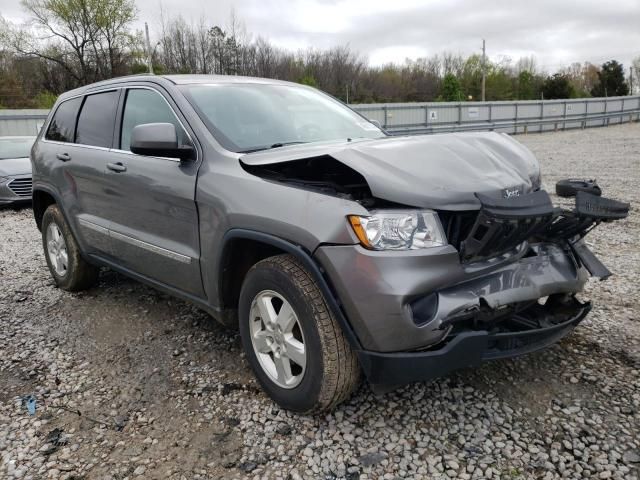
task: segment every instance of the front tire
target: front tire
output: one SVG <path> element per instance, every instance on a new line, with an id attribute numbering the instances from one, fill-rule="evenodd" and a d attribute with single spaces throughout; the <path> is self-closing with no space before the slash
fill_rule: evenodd
<path id="1" fill-rule="evenodd" d="M 53 279 L 58 287 L 67 291 L 78 291 L 87 289 L 94 285 L 98 278 L 99 269 L 88 263 L 81 257 L 79 248 L 58 206 L 54 204 L 48 207 L 44 214 L 42 222 L 42 238 L 46 261 Z"/>
<path id="2" fill-rule="evenodd" d="M 240 334 L 247 358 L 259 382 L 268 395 L 283 408 L 302 413 L 312 413 L 331 409 L 348 398 L 358 385 L 360 378 L 360 370 L 356 357 L 314 280 L 296 258 L 290 255 L 278 255 L 259 262 L 250 269 L 245 278 L 240 295 L 239 308 Z"/>

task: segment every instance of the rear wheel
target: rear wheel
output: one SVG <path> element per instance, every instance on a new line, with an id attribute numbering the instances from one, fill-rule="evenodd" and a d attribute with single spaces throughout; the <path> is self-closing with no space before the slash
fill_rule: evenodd
<path id="1" fill-rule="evenodd" d="M 97 267 L 89 264 L 81 257 L 79 248 L 58 206 L 54 204 L 48 207 L 43 216 L 42 225 L 42 235 L 45 257 L 51 274 L 57 286 L 68 291 L 77 291 L 89 288 L 96 283 L 99 271 Z"/>
<path id="2" fill-rule="evenodd" d="M 356 356 L 350 347 L 317 285 L 305 268 L 292 255 L 280 255 L 263 260 L 250 269 L 244 281 L 240 296 L 239 314 L 242 343 L 249 362 L 258 380 L 268 395 L 281 406 L 290 410 L 309 413 L 330 409 L 346 399 L 359 384 L 360 371 Z"/>

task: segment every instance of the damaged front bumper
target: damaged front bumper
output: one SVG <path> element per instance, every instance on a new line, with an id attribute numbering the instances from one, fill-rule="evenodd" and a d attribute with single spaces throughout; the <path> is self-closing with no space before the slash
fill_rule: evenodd
<path id="1" fill-rule="evenodd" d="M 603 199 L 579 196 L 573 212 L 552 207 L 546 192 L 537 192 L 515 200 L 480 199 L 483 205 L 466 237 L 460 244 L 414 251 L 371 251 L 357 245 L 326 245 L 315 250 L 316 257 L 325 270 L 360 343 L 360 361 L 370 383 L 402 383 L 433 378 L 458 368 L 475 365 L 484 360 L 514 356 L 543 348 L 559 340 L 584 318 L 590 309 L 590 304 L 581 304 L 575 297 L 591 275 L 606 278 L 610 273 L 588 249 L 582 237 L 600 222 L 627 216 L 628 205 Z"/>
<path id="2" fill-rule="evenodd" d="M 458 324 L 468 317 L 475 318 L 490 311 L 502 314 L 512 305 L 520 306 L 543 297 L 564 293 L 569 294 L 580 292 L 590 275 L 570 251 L 557 245 L 544 243 L 535 245 L 524 245 L 515 251 L 506 253 L 496 258 L 467 265 L 461 262 L 457 251 L 451 246 L 431 249 L 427 251 L 385 252 L 367 250 L 359 246 L 322 246 L 316 252 L 316 257 L 327 272 L 348 319 L 364 350 L 378 352 L 393 352 L 423 349 L 443 341 L 454 324 Z"/>
<path id="3" fill-rule="evenodd" d="M 555 343 L 571 332 L 586 316 L 592 306 L 588 303 L 582 304 L 573 297 L 558 299 L 554 297 L 551 305 L 545 304 L 535 304 L 489 330 L 468 330 L 448 337 L 447 342 L 435 349 L 426 351 L 393 353 L 360 352 L 360 363 L 369 382 L 375 385 L 394 385 L 434 379 L 458 369 L 478 366 L 485 361 L 517 356 L 543 349 Z"/>

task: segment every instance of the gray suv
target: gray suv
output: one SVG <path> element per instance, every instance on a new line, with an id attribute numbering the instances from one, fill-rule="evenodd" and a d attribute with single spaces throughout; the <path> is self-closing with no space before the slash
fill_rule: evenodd
<path id="1" fill-rule="evenodd" d="M 504 133 L 467 133 L 394 138 L 340 102 L 310 87 L 272 80 L 221 76 L 134 76 L 97 83 L 60 96 L 31 151 L 34 217 L 42 234 L 47 263 L 57 286 L 72 292 L 95 284 L 99 267 L 108 267 L 194 303 L 223 323 L 238 328 L 247 359 L 264 390 L 281 406 L 295 411 L 314 412 L 332 408 L 351 394 L 363 375 L 375 389 L 434 378 L 456 369 L 542 349 L 565 336 L 585 317 L 591 306 L 575 298 L 590 274 L 605 278 L 610 274 L 581 240 L 595 224 L 626 217 L 629 205 L 579 191 L 572 209 L 555 208 L 541 185 L 539 164 L 529 150 Z"/>

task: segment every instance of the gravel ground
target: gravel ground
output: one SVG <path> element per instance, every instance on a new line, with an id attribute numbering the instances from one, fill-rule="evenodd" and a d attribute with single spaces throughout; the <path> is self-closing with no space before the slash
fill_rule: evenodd
<path id="1" fill-rule="evenodd" d="M 223 329 L 197 309 L 107 270 L 102 273 L 99 287 L 80 294 L 69 294 L 54 288 L 46 267 L 31 210 L 0 210 L 0 478 L 122 479 L 127 478 L 191 479 L 196 478 L 392 478 L 594 478 L 637 479 L 640 475 L 640 289 L 637 276 L 640 271 L 640 124 L 517 137 L 539 155 L 547 186 L 564 177 L 597 177 L 607 195 L 632 202 L 634 210 L 629 220 L 600 228 L 588 237 L 590 244 L 616 275 L 604 283 L 590 281 L 584 296 L 593 299 L 596 308 L 572 336 L 546 351 L 518 359 L 495 362 L 429 383 L 408 386 L 379 398 L 365 385 L 333 414 L 311 417 L 292 415 L 278 408 L 260 392 L 242 355 L 238 335 Z M 30 416 L 22 399 L 31 394 L 37 401 L 36 415 Z"/>

